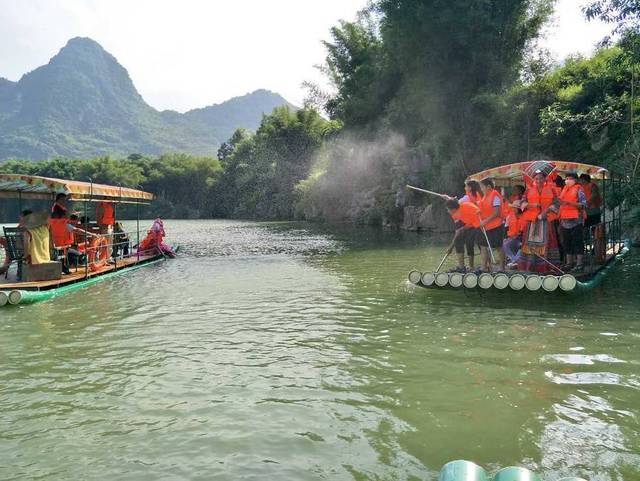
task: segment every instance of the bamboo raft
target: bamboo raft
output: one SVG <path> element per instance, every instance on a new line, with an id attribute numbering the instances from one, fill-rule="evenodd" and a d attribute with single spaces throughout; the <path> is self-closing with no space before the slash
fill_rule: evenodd
<path id="1" fill-rule="evenodd" d="M 456 272 L 452 273 L 413 270 L 408 274 L 408 279 L 411 284 L 428 289 L 472 289 L 487 290 L 492 289 L 500 291 L 534 291 L 551 292 L 558 291 L 566 293 L 591 289 L 597 286 L 609 272 L 630 250 L 626 243 L 618 253 L 609 257 L 607 262 L 596 270 L 577 276 L 571 274 L 555 275 L 541 275 L 533 273 L 520 272 L 502 273 L 486 273 L 476 274 L 471 272 L 465 274 Z"/>
<path id="2" fill-rule="evenodd" d="M 139 268 L 165 260 L 165 256 L 159 253 L 155 255 L 133 256 L 119 260 L 114 264 L 108 264 L 95 271 L 88 270 L 83 266 L 72 268 L 71 274 L 64 276 L 60 279 L 47 281 L 17 282 L 0 278 L 0 307 L 22 304 L 29 304 L 46 300 L 81 289 L 124 273 L 128 273 Z"/>
<path id="3" fill-rule="evenodd" d="M 20 212 L 23 200 L 55 202 L 60 194 L 72 202 L 82 203 L 84 223 L 74 224 L 71 232 L 65 222 L 62 235 L 57 231 L 46 211 L 32 214 L 41 217 L 43 213 L 49 228 L 52 259 L 66 258 L 68 249 L 74 246 L 83 250 L 84 264 L 69 267 L 71 272 L 61 276 L 60 271 L 47 274 L 39 273 L 33 276 L 24 276 L 21 269 L 25 262 L 24 241 L 19 229 L 5 226 L 4 230 L 7 273 L 14 264 L 18 267 L 11 277 L 0 277 L 0 307 L 38 302 L 62 295 L 163 260 L 167 258 L 158 243 L 152 248 L 141 248 L 140 207 L 148 204 L 154 199 L 154 195 L 137 189 L 71 180 L 13 174 L 0 174 L 0 198 L 17 199 Z M 136 232 L 105 233 L 89 223 L 89 206 L 96 203 L 111 204 L 112 213 L 111 226 L 116 222 L 115 206 L 136 205 Z M 137 242 L 140 251 L 118 257 L 116 248 L 120 247 L 126 253 L 133 242 Z M 72 231 L 80 231 L 79 237 L 69 236 Z M 122 234 L 126 236 L 124 240 L 116 241 L 116 236 Z M 89 243 L 90 236 L 103 243 Z M 112 255 L 116 257 L 108 261 Z"/>

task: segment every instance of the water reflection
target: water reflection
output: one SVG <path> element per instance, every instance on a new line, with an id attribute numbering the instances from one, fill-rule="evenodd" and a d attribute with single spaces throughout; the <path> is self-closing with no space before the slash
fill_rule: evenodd
<path id="1" fill-rule="evenodd" d="M 405 278 L 408 269 L 436 264 L 442 249 L 423 236 L 366 230 L 336 229 L 302 224 L 168 221 L 168 232 L 182 247 L 181 257 L 49 302 L 0 312 L 0 479 L 56 478 L 64 479 L 427 479 L 452 458 L 469 458 L 491 469 L 513 464 L 528 465 L 553 480 L 561 474 L 580 474 L 591 480 L 635 479 L 640 473 L 638 453 L 638 329 L 634 323 L 640 300 L 632 294 L 640 269 L 634 259 L 620 270 L 617 289 L 606 287 L 575 302 L 564 296 L 457 295 L 408 287 Z"/>

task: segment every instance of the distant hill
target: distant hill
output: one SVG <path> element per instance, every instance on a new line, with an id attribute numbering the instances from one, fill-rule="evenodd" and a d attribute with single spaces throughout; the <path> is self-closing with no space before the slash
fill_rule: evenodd
<path id="1" fill-rule="evenodd" d="M 261 90 L 214 105 L 190 111 L 183 114 L 173 111 L 158 111 L 147 104 L 137 91 L 126 69 L 96 42 L 88 38 L 73 38 L 48 63 L 26 74 L 16 83 L 0 77 L 0 159 L 14 158 L 36 160 L 62 156 L 71 158 L 104 155 L 127 155 L 131 153 L 156 154 L 176 151 L 201 155 L 215 155 L 218 147 L 239 127 L 255 130 L 259 125 L 262 115 L 270 113 L 275 107 L 290 104 L 278 94 L 265 90 Z"/>

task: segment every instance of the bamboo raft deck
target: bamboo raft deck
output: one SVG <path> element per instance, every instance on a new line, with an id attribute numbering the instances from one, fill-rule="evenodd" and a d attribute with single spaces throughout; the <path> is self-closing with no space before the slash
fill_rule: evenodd
<path id="1" fill-rule="evenodd" d="M 14 279 L 5 279 L 4 276 L 0 277 L 0 290 L 24 290 L 28 291 L 33 290 L 37 291 L 53 289 L 82 281 L 121 269 L 125 269 L 138 264 L 141 264 L 160 257 L 159 255 L 141 255 L 140 257 L 134 256 L 122 259 L 118 259 L 116 264 L 107 264 L 95 271 L 89 269 L 88 274 L 84 266 L 74 267 L 71 268 L 71 274 L 63 275 L 61 279 L 44 281 L 18 282 Z"/>
<path id="2" fill-rule="evenodd" d="M 117 264 L 108 264 L 95 271 L 86 271 L 84 266 L 73 268 L 71 274 L 63 275 L 61 279 L 45 281 L 23 282 L 17 282 L 13 279 L 0 279 L 0 307 L 21 304 L 30 304 L 50 299 L 94 284 L 121 274 L 130 272 L 139 268 L 165 260 L 166 258 L 163 254 L 159 253 L 155 255 L 133 256 L 122 259 L 118 259 Z"/>
<path id="3" fill-rule="evenodd" d="M 479 274 L 471 273 L 423 272 L 416 270 L 409 272 L 408 279 L 411 284 L 428 289 L 478 289 L 482 290 L 495 289 L 499 291 L 534 291 L 551 292 L 555 291 L 570 292 L 591 289 L 600 283 L 604 277 L 628 252 L 630 247 L 625 243 L 617 243 L 607 250 L 606 259 L 602 265 L 590 264 L 589 268 L 577 275 L 569 274 L 552 274 L 542 275 L 535 273 L 515 271 L 504 273 L 483 273 Z"/>

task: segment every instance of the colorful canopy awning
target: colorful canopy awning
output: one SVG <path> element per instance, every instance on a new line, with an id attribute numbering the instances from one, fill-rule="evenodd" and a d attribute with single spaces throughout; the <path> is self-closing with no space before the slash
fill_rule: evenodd
<path id="1" fill-rule="evenodd" d="M 81 201 L 106 200 L 114 202 L 143 203 L 153 200 L 153 194 L 139 190 L 117 186 L 107 185 L 34 176 L 30 176 L 15 174 L 0 174 L 0 197 L 17 197 L 37 199 L 51 199 L 55 194 L 62 193 L 69 195 L 72 200 Z"/>
<path id="2" fill-rule="evenodd" d="M 483 179 L 490 178 L 499 182 L 522 181 L 523 176 L 527 175 L 531 167 L 535 164 L 547 164 L 551 166 L 554 173 L 564 175 L 570 172 L 575 172 L 578 174 L 589 174 L 594 180 L 609 179 L 609 173 L 606 168 L 587 164 L 572 162 L 549 160 L 544 161 L 530 161 L 510 164 L 492 168 L 469 176 L 467 180 L 474 180 L 479 181 Z"/>

